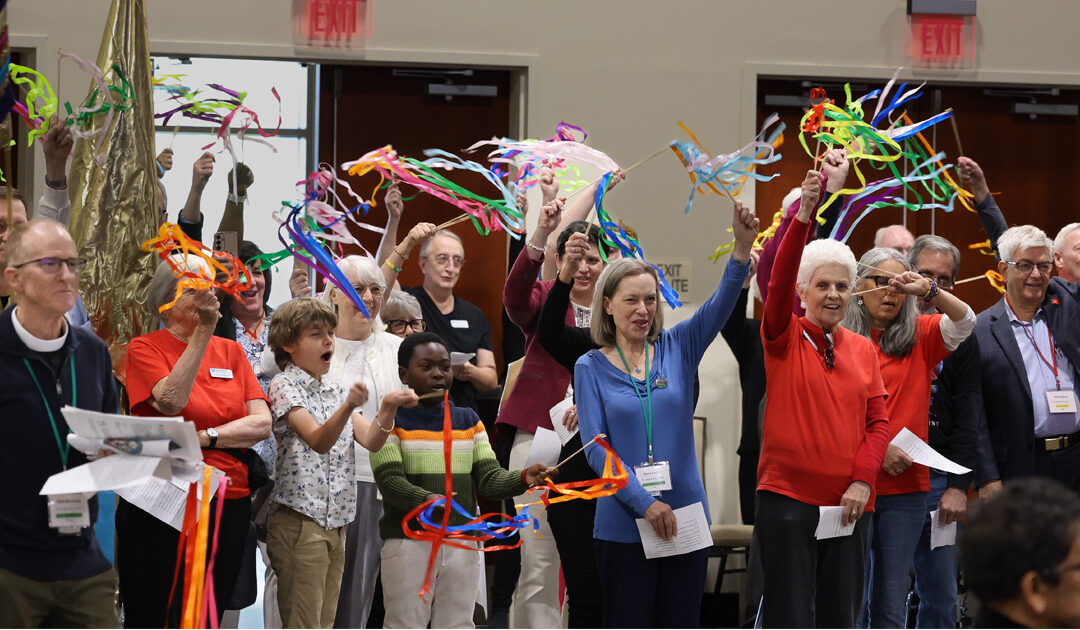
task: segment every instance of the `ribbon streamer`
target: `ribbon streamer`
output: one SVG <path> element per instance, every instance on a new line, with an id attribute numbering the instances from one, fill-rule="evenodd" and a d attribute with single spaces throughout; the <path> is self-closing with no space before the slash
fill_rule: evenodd
<path id="1" fill-rule="evenodd" d="M 46 130 L 42 127 L 51 123 L 58 110 L 58 99 L 47 79 L 39 72 L 31 68 L 15 64 L 9 64 L 10 81 L 17 86 L 22 86 L 26 88 L 25 102 L 16 100 L 14 109 L 27 125 L 30 130 L 27 137 L 27 144 L 31 145 L 35 139 L 43 136 Z"/>
<path id="2" fill-rule="evenodd" d="M 85 101 L 76 108 L 72 108 L 71 103 L 64 103 L 68 117 L 64 124 L 72 128 L 72 133 L 75 138 L 83 138 L 93 142 L 93 158 L 98 167 L 105 168 L 107 155 L 101 148 L 116 113 L 128 110 L 133 97 L 131 85 L 126 76 L 118 64 L 112 64 L 111 69 L 120 82 L 120 86 L 111 86 L 106 82 L 104 72 L 92 62 L 72 53 L 65 52 L 58 55 L 58 62 L 68 57 L 84 72 L 89 75 L 96 87 L 90 93 Z M 105 119 L 98 124 L 97 118 L 103 114 Z"/>
<path id="3" fill-rule="evenodd" d="M 177 224 L 165 223 L 160 226 L 158 236 L 142 243 L 142 250 L 153 252 L 169 264 L 175 277 L 180 278 L 173 300 L 159 308 L 160 313 L 172 307 L 185 289 L 199 290 L 213 288 L 220 289 L 234 296 L 252 287 L 252 277 L 246 266 L 229 252 L 213 251 L 198 241 L 189 238 Z M 193 266 L 187 264 L 187 255 L 192 255 L 204 261 L 216 275 L 210 278 L 199 265 Z M 184 256 L 173 256 L 177 252 Z"/>

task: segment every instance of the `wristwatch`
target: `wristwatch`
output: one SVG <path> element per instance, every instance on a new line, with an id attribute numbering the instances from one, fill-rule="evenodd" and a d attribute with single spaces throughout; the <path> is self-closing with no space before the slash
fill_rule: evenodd
<path id="1" fill-rule="evenodd" d="M 209 428 L 205 430 L 209 439 L 209 443 L 208 448 L 215 448 L 219 437 L 218 431 L 214 428 Z"/>

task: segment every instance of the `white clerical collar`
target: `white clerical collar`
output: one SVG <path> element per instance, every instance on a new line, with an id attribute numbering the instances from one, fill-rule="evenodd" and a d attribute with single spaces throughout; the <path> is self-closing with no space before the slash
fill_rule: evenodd
<path id="1" fill-rule="evenodd" d="M 12 320 L 16 333 L 22 342 L 31 350 L 37 352 L 54 352 L 60 350 L 63 346 L 66 340 L 68 333 L 68 326 L 65 318 L 63 321 L 63 332 L 57 339 L 41 339 L 29 333 L 19 320 L 19 307 L 16 306 L 12 315 Z"/>

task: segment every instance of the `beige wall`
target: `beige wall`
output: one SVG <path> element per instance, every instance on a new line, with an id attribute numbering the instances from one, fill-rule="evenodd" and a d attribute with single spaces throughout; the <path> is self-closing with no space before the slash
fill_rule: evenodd
<path id="1" fill-rule="evenodd" d="M 760 74 L 888 77 L 895 66 L 905 65 L 903 42 L 907 30 L 904 0 L 686 0 L 561 0 L 525 3 L 513 0 L 375 0 L 374 34 L 365 53 L 354 55 L 356 61 L 507 66 L 526 68 L 524 120 L 527 135 L 545 135 L 562 119 L 586 127 L 592 143 L 623 164 L 633 163 L 678 134 L 676 120 L 684 120 L 714 152 L 735 150 L 754 134 L 754 78 Z M 948 80 L 1077 85 L 1080 42 L 1073 31 L 1080 20 L 1080 3 L 1075 0 L 980 0 L 977 19 L 978 67 L 973 71 L 914 75 Z M 689 183 L 671 156 L 663 156 L 639 168 L 610 198 L 610 210 L 636 226 L 650 256 L 694 259 L 694 307 L 716 286 L 722 267 L 709 265 L 704 258 L 723 240 L 730 220 L 730 202 L 700 197 L 691 215 L 682 215 Z M 155 52 L 251 56 L 291 57 L 291 0 L 148 0 L 152 48 Z M 39 47 L 45 61 L 37 65 L 53 77 L 58 48 L 93 58 L 97 50 L 109 0 L 21 0 L 8 3 L 13 45 Z M 707 472 L 714 520 L 734 522 L 738 517 L 734 486 L 735 444 L 738 434 L 738 375 L 726 347 L 717 343 L 702 364 L 703 391 L 699 414 L 709 416 L 709 432 L 724 445 L 707 456 L 713 472 Z M 61 99 L 77 100 L 87 83 L 66 68 Z M 744 196 L 752 203 L 753 189 Z"/>

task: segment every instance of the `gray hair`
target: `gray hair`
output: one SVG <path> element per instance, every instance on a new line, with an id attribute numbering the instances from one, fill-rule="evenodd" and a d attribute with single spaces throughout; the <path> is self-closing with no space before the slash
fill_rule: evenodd
<path id="1" fill-rule="evenodd" d="M 915 345 L 916 339 L 918 311 L 914 296 L 905 295 L 898 314 L 888 325 L 879 338 L 879 345 L 886 356 L 901 357 L 907 356 Z M 899 251 L 889 248 L 873 248 L 865 253 L 860 260 L 861 269 L 858 275 L 860 281 L 876 271 L 869 267 L 878 267 L 883 262 L 891 259 L 900 263 L 906 271 L 912 270 L 911 264 Z M 841 326 L 872 340 L 868 309 L 860 298 L 854 306 L 849 306 Z"/>
<path id="2" fill-rule="evenodd" d="M 374 258 L 370 256 L 350 255 L 337 261 L 339 267 L 352 284 L 360 283 L 366 286 L 378 286 L 385 295 L 386 288 L 385 278 Z M 321 299 L 333 308 L 335 306 L 332 298 L 334 293 L 340 290 L 328 283 L 327 288 L 323 293 Z M 372 320 L 376 330 L 383 330 L 382 321 L 377 317 Z"/>
<path id="3" fill-rule="evenodd" d="M 1008 262 L 1013 260 L 1016 253 L 1021 250 L 1032 248 L 1046 248 L 1049 256 L 1053 251 L 1054 244 L 1042 230 L 1032 225 L 1023 225 L 1008 229 L 997 239 L 997 249 L 1000 260 Z"/>
<path id="4" fill-rule="evenodd" d="M 420 304 L 416 297 L 404 291 L 393 291 L 383 304 L 380 315 L 384 323 L 396 319 L 408 320 L 415 319 L 423 319 L 422 309 Z"/>
<path id="5" fill-rule="evenodd" d="M 849 284 L 854 286 L 856 274 L 856 261 L 853 253 L 847 245 L 831 239 L 818 239 L 805 246 L 801 258 L 797 278 L 797 285 L 804 287 L 809 283 L 814 273 L 819 267 L 829 264 L 839 264 L 847 268 Z"/>
<path id="6" fill-rule="evenodd" d="M 460 236 L 453 232 L 446 229 L 441 229 L 423 242 L 420 249 L 420 258 L 426 258 L 434 240 L 439 237 L 447 237 L 455 240 L 462 245 L 462 249 L 464 250 L 464 244 Z"/>
<path id="7" fill-rule="evenodd" d="M 623 279 L 643 274 L 651 275 L 657 287 L 657 307 L 647 335 L 647 341 L 654 341 L 663 329 L 663 307 L 660 303 L 659 280 L 656 270 L 647 263 L 633 258 L 621 258 L 608 265 L 601 274 L 596 283 L 592 304 L 591 336 L 594 342 L 601 346 L 615 345 L 616 331 L 613 318 L 604 307 L 604 300 L 613 297 Z"/>
<path id="8" fill-rule="evenodd" d="M 147 303 L 153 314 L 163 321 L 171 308 L 163 312 L 159 311 L 162 306 L 171 302 L 175 298 L 177 286 L 181 278 L 177 277 L 168 261 L 163 260 L 157 267 L 148 287 L 148 296 Z M 213 273 L 206 261 L 197 256 L 188 254 L 170 254 L 171 258 L 180 266 L 186 266 L 207 277 L 213 277 Z"/>
<path id="9" fill-rule="evenodd" d="M 953 267 L 952 276 L 955 278 L 959 271 L 961 260 L 961 256 L 958 248 L 945 238 L 934 235 L 921 235 L 916 238 L 912 247 L 908 253 L 908 261 L 914 269 L 917 265 L 917 260 L 923 251 L 938 252 L 944 253 L 950 255 L 953 260 Z"/>
<path id="10" fill-rule="evenodd" d="M 1080 228 L 1080 222 L 1074 222 L 1063 227 L 1058 233 L 1053 243 L 1054 252 L 1063 253 L 1065 246 L 1065 242 L 1070 233 Z"/>

